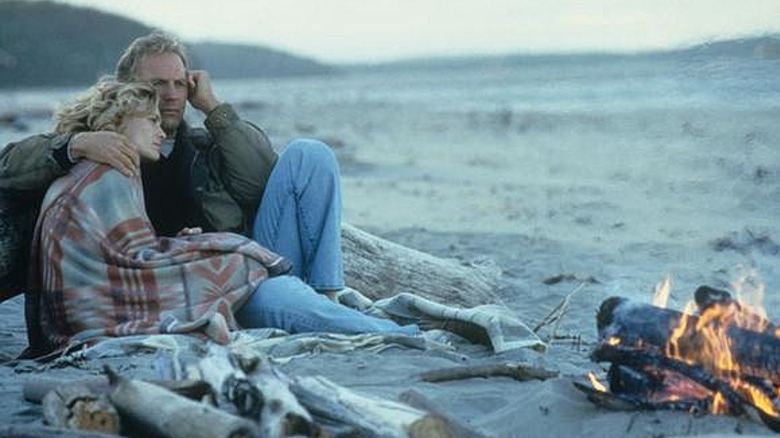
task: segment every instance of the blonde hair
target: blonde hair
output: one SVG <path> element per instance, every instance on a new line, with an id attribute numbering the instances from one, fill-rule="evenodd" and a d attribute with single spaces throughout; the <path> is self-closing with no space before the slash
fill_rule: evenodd
<path id="1" fill-rule="evenodd" d="M 133 81 L 138 79 L 139 67 L 141 59 L 148 55 L 156 55 L 168 53 L 174 53 L 180 57 L 186 70 L 189 64 L 188 59 L 184 45 L 173 35 L 160 31 L 155 31 L 150 34 L 136 39 L 130 44 L 121 56 L 116 66 L 115 73 L 119 81 L 128 82 Z"/>
<path id="2" fill-rule="evenodd" d="M 135 82 L 125 83 L 109 77 L 101 79 L 97 84 L 73 102 L 57 110 L 54 116 L 56 124 L 55 131 L 59 133 L 70 132 L 95 131 L 117 131 L 124 117 L 135 113 L 147 111 L 152 112 L 157 108 L 158 100 L 156 91 L 150 84 Z"/>

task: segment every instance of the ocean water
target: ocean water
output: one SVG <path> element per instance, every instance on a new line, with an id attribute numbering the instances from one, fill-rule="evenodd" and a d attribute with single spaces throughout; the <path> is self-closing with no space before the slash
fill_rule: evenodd
<path id="1" fill-rule="evenodd" d="M 251 111 L 267 107 L 296 108 L 314 106 L 318 108 L 359 107 L 406 107 L 421 111 L 473 113 L 493 112 L 586 113 L 616 113 L 640 110 L 770 110 L 780 107 L 780 60 L 729 58 L 667 59 L 646 56 L 642 57 L 589 57 L 546 59 L 528 58 L 510 65 L 464 65 L 455 68 L 351 72 L 329 76 L 246 80 L 214 80 L 220 98 Z M 50 129 L 51 110 L 83 91 L 84 87 L 0 90 L 0 140 L 3 144 L 33 132 Z M 189 114 L 190 120 L 199 121 L 198 114 Z"/>
<path id="2" fill-rule="evenodd" d="M 265 101 L 309 101 L 412 105 L 418 108 L 431 110 L 492 111 L 498 109 L 513 111 L 541 111 L 546 112 L 575 111 L 614 112 L 639 109 L 687 108 L 692 109 L 710 108 L 715 109 L 729 108 L 752 109 L 772 108 L 780 105 L 780 60 L 726 59 L 671 60 L 648 57 L 626 58 L 587 58 L 529 61 L 517 65 L 499 66 L 472 66 L 451 69 L 386 72 L 367 72 L 328 77 L 318 77 L 286 80 L 226 81 L 219 88 L 230 101 L 240 101 L 250 96 Z"/>

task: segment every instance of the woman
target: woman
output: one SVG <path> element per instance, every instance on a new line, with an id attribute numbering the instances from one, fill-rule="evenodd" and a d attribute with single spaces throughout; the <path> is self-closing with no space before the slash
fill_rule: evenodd
<path id="1" fill-rule="evenodd" d="M 30 346 L 24 356 L 38 356 L 80 342 L 101 337 L 139 334 L 196 332 L 222 343 L 229 342 L 229 330 L 243 327 L 278 327 L 291 332 L 328 331 L 347 333 L 368 332 L 393 332 L 418 333 L 417 326 L 401 327 L 390 321 L 373 318 L 334 303 L 319 295 L 297 278 L 283 275 L 290 270 L 289 262 L 245 237 L 230 233 L 201 233 L 196 229 L 184 229 L 177 238 L 158 238 L 145 212 L 141 176 L 127 177 L 106 165 L 82 161 L 50 187 L 43 201 L 32 247 L 31 284 L 26 295 L 26 314 Z M 77 101 L 56 114 L 57 132 L 112 131 L 125 135 L 137 148 L 142 160 L 158 160 L 164 134 L 161 129 L 157 95 L 151 85 L 139 83 L 120 83 L 110 79 L 102 81 Z"/>

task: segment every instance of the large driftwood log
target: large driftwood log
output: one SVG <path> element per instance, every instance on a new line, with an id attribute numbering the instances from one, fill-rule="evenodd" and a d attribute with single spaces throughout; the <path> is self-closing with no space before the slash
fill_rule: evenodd
<path id="1" fill-rule="evenodd" d="M 662 350 L 666 349 L 676 329 L 684 318 L 689 319 L 686 328 L 678 338 L 675 348 L 678 355 L 683 358 L 698 361 L 699 355 L 706 343 L 701 331 L 696 329 L 699 318 L 693 314 L 685 316 L 680 312 L 673 310 L 631 301 L 624 298 L 613 297 L 604 301 L 600 307 L 597 317 L 597 327 L 601 338 L 618 337 L 621 341 L 621 345 L 650 345 Z M 780 385 L 780 338 L 776 337 L 773 332 L 757 332 L 741 328 L 735 325 L 725 327 L 725 334 L 728 339 L 727 343 L 731 356 L 740 366 L 740 375 L 768 379 L 775 385 Z M 715 361 L 711 363 L 699 363 L 711 373 L 731 372 L 726 369 L 719 369 L 720 364 Z"/>
<path id="2" fill-rule="evenodd" d="M 90 431 L 64 429 L 47 426 L 29 425 L 24 425 L 18 424 L 16 425 L 10 425 L 0 426 L 0 438 L 116 438 L 116 435 Z"/>
<path id="3" fill-rule="evenodd" d="M 23 392 L 23 396 L 26 401 L 33 403 L 42 403 L 45 396 L 50 392 L 61 386 L 69 384 L 80 385 L 85 387 L 95 394 L 107 394 L 111 389 L 107 376 L 93 376 L 81 378 L 77 380 L 68 380 L 48 378 L 37 376 L 36 378 L 25 381 L 22 388 Z M 201 400 L 205 397 L 212 396 L 211 386 L 205 382 L 197 380 L 148 380 L 146 381 L 193 400 Z"/>
<path id="4" fill-rule="evenodd" d="M 427 437 L 434 438 L 450 436 L 446 421 L 439 417 L 401 403 L 357 394 L 322 377 L 290 377 L 274 368 L 268 359 L 250 352 L 245 354 L 212 344 L 192 370 L 202 379 L 208 382 L 218 394 L 218 402 L 223 409 L 232 404 L 238 412 L 259 422 L 262 435 L 270 437 L 294 435 L 299 436 L 320 436 L 324 433 L 336 431 L 335 435 L 370 437 Z"/>
<path id="5" fill-rule="evenodd" d="M 473 307 L 478 305 L 498 303 L 499 300 L 494 292 L 498 284 L 498 274 L 476 267 L 463 265 L 455 261 L 440 258 L 389 241 L 368 233 L 348 224 L 342 224 L 342 245 L 346 282 L 348 286 L 356 289 L 373 300 L 385 298 L 404 292 L 409 292 L 429 299 L 436 302 L 465 307 Z"/>
<path id="6" fill-rule="evenodd" d="M 320 433 L 309 413 L 298 401 L 289 388 L 286 377 L 274 370 L 267 358 L 256 356 L 249 357 L 230 352 L 224 347 L 212 345 L 198 363 L 197 370 L 203 380 L 210 384 L 218 396 L 217 401 L 222 409 L 233 408 L 238 414 L 259 424 L 261 435 L 265 437 L 298 436 L 316 436 Z"/>
<path id="7" fill-rule="evenodd" d="M 96 431 L 111 434 L 118 434 L 120 430 L 120 418 L 115 408 L 108 400 L 105 394 L 99 395 L 93 392 L 84 385 L 76 384 L 60 385 L 45 395 L 43 399 L 43 413 L 46 423 L 52 426 L 72 429 Z"/>
<path id="8" fill-rule="evenodd" d="M 316 417 L 325 422 L 332 422 L 350 426 L 353 430 L 350 436 L 373 437 L 414 438 L 447 438 L 453 436 L 449 426 L 443 418 L 405 404 L 383 399 L 361 395 L 336 384 L 321 376 L 293 377 L 290 388 L 302 404 Z"/>
<path id="9" fill-rule="evenodd" d="M 487 438 L 487 436 L 478 431 L 456 416 L 450 415 L 442 410 L 437 404 L 421 393 L 413 389 L 409 389 L 399 395 L 399 400 L 411 406 L 428 412 L 439 417 L 446 422 L 452 434 L 452 438 Z"/>
<path id="10" fill-rule="evenodd" d="M 204 403 L 193 401 L 150 383 L 124 378 L 107 369 L 112 388 L 109 398 L 126 423 L 165 438 L 250 438 L 260 435 L 257 426 L 249 420 L 229 414 Z"/>

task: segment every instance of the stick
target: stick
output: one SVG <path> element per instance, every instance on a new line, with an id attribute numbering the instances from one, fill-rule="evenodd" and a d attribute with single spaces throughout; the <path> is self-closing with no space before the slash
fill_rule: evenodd
<path id="1" fill-rule="evenodd" d="M 583 282 L 565 296 L 559 304 L 546 316 L 536 326 L 533 330 L 535 334 L 542 328 L 549 325 L 554 325 L 549 339 L 555 339 L 557 331 L 560 322 L 568 311 L 570 303 L 571 297 L 585 287 L 586 282 Z"/>
<path id="2" fill-rule="evenodd" d="M 473 378 L 504 377 L 510 377 L 520 381 L 537 380 L 546 380 L 552 378 L 558 377 L 559 373 L 521 363 L 503 363 L 501 364 L 493 364 L 455 367 L 429 371 L 425 372 L 420 375 L 421 380 L 434 383 L 440 382 Z"/>

